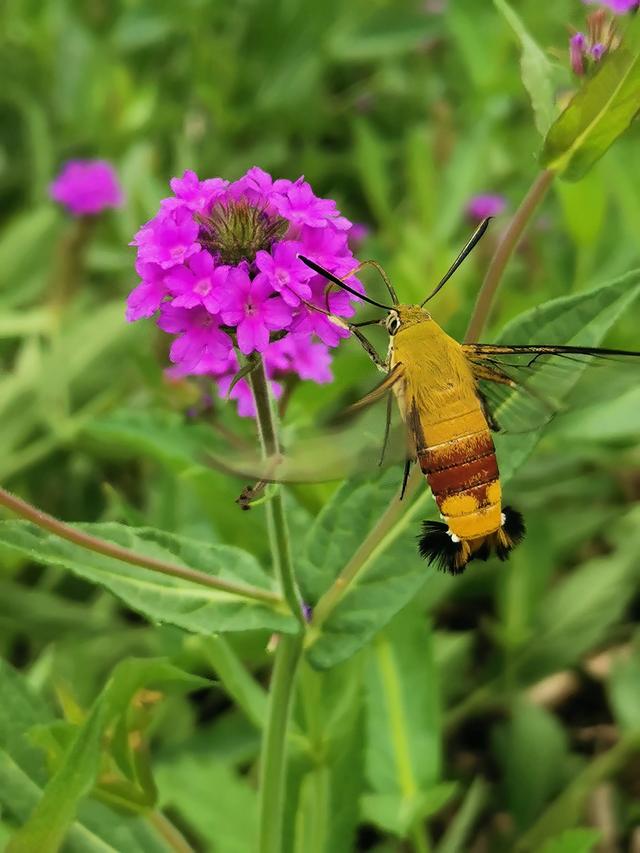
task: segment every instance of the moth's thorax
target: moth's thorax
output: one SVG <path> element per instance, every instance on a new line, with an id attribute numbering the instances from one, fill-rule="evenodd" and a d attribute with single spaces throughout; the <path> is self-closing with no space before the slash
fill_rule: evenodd
<path id="1" fill-rule="evenodd" d="M 454 417 L 458 409 L 466 411 L 478 405 L 475 384 L 469 364 L 460 344 L 452 338 L 422 309 L 416 306 L 399 306 L 399 317 L 403 319 L 408 316 L 410 321 L 400 327 L 391 340 L 390 366 L 401 361 L 405 369 L 405 382 L 410 388 L 410 395 L 417 398 L 421 411 L 425 407 L 431 417 L 440 418 L 444 407 L 450 410 Z"/>
<path id="2" fill-rule="evenodd" d="M 417 305 L 399 305 L 395 308 L 400 324 L 399 331 L 417 324 L 428 323 L 433 322 L 431 316 L 427 310 Z"/>

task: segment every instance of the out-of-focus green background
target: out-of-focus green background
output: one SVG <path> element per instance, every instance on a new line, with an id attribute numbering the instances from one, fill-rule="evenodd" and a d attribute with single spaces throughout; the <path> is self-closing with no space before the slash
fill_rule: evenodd
<path id="1" fill-rule="evenodd" d="M 163 379 L 168 347 L 150 320 L 131 327 L 124 322 L 124 297 L 136 282 L 129 240 L 168 192 L 168 179 L 186 169 L 233 179 L 254 164 L 282 177 L 306 176 L 318 194 L 336 198 L 343 213 L 370 230 L 359 256 L 380 260 L 406 302 L 423 297 L 453 258 L 473 227 L 464 210 L 471 196 L 485 192 L 504 194 L 508 213 L 496 219 L 486 240 L 433 304 L 433 314 L 452 335 L 461 337 L 495 242 L 538 171 L 540 140 L 520 77 L 518 43 L 492 4 L 468 0 L 401 2 L 252 0 L 230 3 L 184 0 L 180 3 L 91 0 L 4 0 L 0 22 L 0 483 L 62 519 L 146 525 L 203 539 L 241 545 L 265 558 L 264 528 L 259 509 L 243 515 L 234 504 L 238 483 L 190 465 L 192 430 L 205 430 L 213 414 L 197 415 L 200 387 Z M 442 758 L 429 783 L 458 782 L 456 793 L 431 822 L 442 851 L 512 849 L 558 796 L 570 797 L 571 778 L 583 779 L 576 822 L 591 820 L 617 844 L 638 843 L 637 769 L 622 750 L 627 774 L 598 766 L 585 783 L 583 774 L 630 729 L 637 732 L 640 665 L 635 641 L 640 603 L 639 462 L 640 399 L 637 380 L 612 400 L 554 426 L 509 486 L 509 499 L 527 514 L 529 537 L 507 567 L 489 562 L 453 582 L 430 573 L 417 599 L 376 642 L 379 655 L 389 641 L 403 659 L 407 623 L 417 626 L 410 645 L 411 682 L 437 691 L 432 718 L 413 720 L 412 735 L 441 743 Z M 199 642 L 172 628 L 149 625 L 106 593 L 53 567 L 43 569 L 7 553 L 0 574 L 0 641 L 2 653 L 49 708 L 88 707 L 115 662 L 128 655 L 175 655 L 187 669 L 216 678 L 216 663 Z M 639 266 L 640 148 L 634 128 L 577 184 L 556 182 L 509 267 L 485 339 L 520 312 L 557 297 L 587 290 Z M 189 698 L 171 698 L 160 707 L 149 736 L 162 802 L 197 849 L 228 852 L 250 849 L 257 731 L 217 686 Z M 79 272 L 62 265 L 75 224 L 48 199 L 48 185 L 65 160 L 75 157 L 103 157 L 114 163 L 127 196 L 124 208 L 99 217 Z M 569 28 L 584 28 L 585 6 L 577 0 L 523 1 L 513 5 L 539 43 L 565 68 Z M 296 391 L 291 410 L 312 418 L 377 381 L 367 359 L 349 342 L 335 359 L 335 385 Z M 361 824 L 353 817 L 337 846 L 307 846 L 299 826 L 296 850 L 399 850 L 400 840 L 363 804 Z M 380 721 L 370 709 L 385 699 L 369 674 L 363 792 L 378 794 L 375 766 Z M 268 669 L 265 634 L 246 632 L 229 639 L 244 662 L 263 681 Z M 640 348 L 637 305 L 619 320 L 606 340 L 613 346 Z M 296 519 L 306 526 L 333 490 L 325 486 L 300 491 Z M 420 668 L 422 642 L 435 650 L 429 672 Z M 0 832 L 8 836 L 17 819 L 9 807 Z M 238 426 L 234 414 L 215 405 L 227 426 Z M 561 91 L 573 85 L 568 69 L 559 72 Z"/>

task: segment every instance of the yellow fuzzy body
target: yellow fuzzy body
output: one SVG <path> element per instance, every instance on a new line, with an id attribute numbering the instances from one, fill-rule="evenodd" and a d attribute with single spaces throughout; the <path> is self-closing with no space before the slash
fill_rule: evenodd
<path id="1" fill-rule="evenodd" d="M 396 306 L 401 326 L 390 343 L 389 368 L 402 364 L 402 378 L 395 384 L 394 389 L 404 418 L 413 436 L 417 458 L 426 476 L 442 515 L 451 533 L 467 544 L 471 553 L 482 545 L 486 537 L 501 531 L 501 490 L 494 446 L 470 366 L 460 344 L 445 333 L 424 309 L 414 306 Z"/>

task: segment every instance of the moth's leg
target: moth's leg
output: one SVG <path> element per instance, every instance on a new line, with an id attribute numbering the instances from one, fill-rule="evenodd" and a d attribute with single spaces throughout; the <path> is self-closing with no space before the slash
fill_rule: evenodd
<path id="1" fill-rule="evenodd" d="M 353 324 L 348 324 L 349 330 L 354 334 L 369 357 L 375 365 L 381 372 L 388 373 L 387 361 L 382 359 L 373 345 L 359 329 Z"/>
<path id="2" fill-rule="evenodd" d="M 388 443 L 391 421 L 393 400 L 390 392 L 387 397 L 387 399 L 385 429 L 381 453 L 378 464 L 380 468 L 383 464 L 384 458 Z"/>
<path id="3" fill-rule="evenodd" d="M 411 467 L 413 461 L 411 458 L 407 458 L 405 461 L 401 491 L 399 500 L 402 501 L 404 497 L 410 473 Z"/>

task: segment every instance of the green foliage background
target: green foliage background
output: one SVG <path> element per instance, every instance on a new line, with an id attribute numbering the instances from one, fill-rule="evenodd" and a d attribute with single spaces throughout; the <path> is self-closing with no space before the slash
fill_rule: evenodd
<path id="1" fill-rule="evenodd" d="M 538 171 L 544 108 L 534 118 L 521 77 L 519 44 L 499 2 L 277 2 L 6 0 L 0 12 L 0 448 L 0 483 L 58 517 L 141 552 L 267 588 L 269 564 L 262 508 L 241 514 L 234 502 L 240 483 L 198 464 L 197 449 L 215 437 L 214 422 L 251 434 L 224 403 L 190 418 L 203 387 L 163 380 L 168 346 L 150 321 L 130 328 L 124 321 L 124 298 L 135 282 L 130 238 L 168 192 L 167 180 L 185 169 L 234 179 L 254 163 L 282 177 L 306 176 L 318 194 L 335 197 L 343 213 L 371 229 L 360 255 L 380 260 L 406 302 L 423 297 L 470 232 L 464 205 L 478 192 L 501 192 L 514 212 Z M 323 853 L 359 850 L 499 850 L 589 851 L 611 823 L 617 844 L 626 845 L 640 822 L 637 785 L 640 739 L 639 559 L 640 397 L 637 376 L 627 374 L 615 388 L 603 389 L 597 379 L 576 392 L 581 407 L 558 419 L 537 440 L 502 451 L 509 501 L 526 513 L 529 535 L 507 564 L 473 565 L 461 579 L 437 575 L 416 557 L 413 533 L 432 505 L 424 492 L 308 647 L 294 711 L 285 826 L 287 851 Z M 230 853 L 255 849 L 257 759 L 265 712 L 270 632 L 293 630 L 292 618 L 260 602 L 245 606 L 62 543 L 21 521 L 1 522 L 0 599 L 0 840 L 8 841 L 48 793 L 10 850 L 159 851 L 190 849 Z M 576 183 L 555 182 L 507 271 L 485 339 L 494 340 L 509 320 L 511 341 L 595 343 L 638 349 L 640 154 L 635 127 Z M 400 472 L 395 469 L 344 483 L 297 488 L 288 493 L 296 566 L 303 590 L 314 603 L 348 561 L 397 491 Z M 78 276 L 65 264 L 74 226 L 47 198 L 47 185 L 65 159 L 95 155 L 114 161 L 127 194 L 126 206 L 99 219 Z M 584 5 L 576 0 L 512 4 L 544 53 L 533 54 L 534 68 L 549 64 L 549 79 L 533 80 L 535 104 L 547 87 L 560 97 L 573 86 L 565 61 L 567 25 L 583 28 Z M 314 421 L 377 381 L 370 364 L 354 343 L 340 347 L 332 386 L 295 389 L 287 419 Z M 452 335 L 461 337 L 506 215 L 433 305 L 434 316 Z"/>

